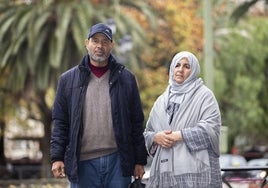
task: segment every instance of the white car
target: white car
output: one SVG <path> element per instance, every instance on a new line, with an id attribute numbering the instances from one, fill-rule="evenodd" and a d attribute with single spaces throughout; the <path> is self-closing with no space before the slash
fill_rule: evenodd
<path id="1" fill-rule="evenodd" d="M 247 162 L 245 158 L 246 157 L 240 156 L 242 155 L 226 154 L 221 154 L 219 159 L 220 161 L 220 166 L 221 168 L 228 167 L 236 167 L 247 166 Z"/>
<path id="2" fill-rule="evenodd" d="M 249 161 L 248 162 L 248 166 L 253 167 L 265 167 L 267 166 L 268 168 L 268 158 L 261 158 L 257 159 L 253 159 Z M 262 179 L 267 176 L 267 172 L 263 170 L 257 170 L 255 171 L 255 170 L 250 173 L 254 176 L 254 177 Z"/>
<path id="3" fill-rule="evenodd" d="M 249 172 L 245 171 L 224 171 L 224 168 L 232 168 L 247 167 L 247 163 L 246 158 L 240 155 L 228 154 L 221 154 L 219 159 L 220 163 L 220 166 L 222 170 L 222 176 L 226 178 L 227 179 L 234 179 L 249 178 L 251 174 Z"/>

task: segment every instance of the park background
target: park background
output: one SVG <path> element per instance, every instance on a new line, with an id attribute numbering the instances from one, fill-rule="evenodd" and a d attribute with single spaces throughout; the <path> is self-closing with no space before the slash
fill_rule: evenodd
<path id="1" fill-rule="evenodd" d="M 8 171 L 14 164 L 18 165 L 41 166 L 40 178 L 51 178 L 49 154 L 49 146 L 51 131 L 53 126 L 51 120 L 51 111 L 58 79 L 61 73 L 78 64 L 86 52 L 84 42 L 90 26 L 98 22 L 103 22 L 113 27 L 115 47 L 113 52 L 127 68 L 131 70 L 136 76 L 139 86 L 142 103 L 146 119 L 155 100 L 165 89 L 168 83 L 168 69 L 173 56 L 178 52 L 185 50 L 190 51 L 197 55 L 201 66 L 201 76 L 205 81 L 208 87 L 214 92 L 219 103 L 224 127 L 221 150 L 222 153 L 229 153 L 234 150 L 241 154 L 250 151 L 256 151 L 259 155 L 263 155 L 267 152 L 268 124 L 268 89 L 267 85 L 268 77 L 268 0 L 183 0 L 75 0 L 14 0 L 10 1 L 0 1 L 0 167 L 1 180 L 10 178 Z M 17 173 L 16 178 L 20 178 Z"/>

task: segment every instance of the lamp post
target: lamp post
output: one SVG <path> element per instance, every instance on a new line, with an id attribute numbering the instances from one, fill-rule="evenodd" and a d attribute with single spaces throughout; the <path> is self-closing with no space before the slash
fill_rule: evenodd
<path id="1" fill-rule="evenodd" d="M 211 0 L 204 0 L 203 3 L 203 12 L 205 24 L 204 29 L 205 46 L 204 47 L 204 79 L 206 83 L 206 84 L 212 91 L 214 88 L 214 79 L 213 60 L 213 37 L 211 15 Z"/>
<path id="2" fill-rule="evenodd" d="M 122 37 L 124 38 L 119 39 L 118 43 L 119 45 L 119 52 L 122 54 L 126 53 L 132 50 L 133 46 L 132 37 L 130 35 L 126 35 L 124 36 Z"/>
<path id="3" fill-rule="evenodd" d="M 106 24 L 111 28 L 112 32 L 112 34 L 115 34 L 116 32 L 116 25 L 115 21 L 111 18 L 109 18 L 106 20 Z"/>
<path id="4" fill-rule="evenodd" d="M 130 53 L 129 53 L 132 49 L 133 48 L 133 44 L 132 37 L 129 35 L 124 35 L 123 37 L 118 40 L 119 52 L 118 56 L 121 62 L 126 65 L 126 66 L 130 68 L 129 60 L 130 58 Z"/>
<path id="5" fill-rule="evenodd" d="M 127 64 L 127 60 L 129 55 L 128 54 L 133 48 L 133 41 L 131 35 L 126 34 L 121 38 L 118 41 L 118 57 L 120 61 L 124 64 Z M 106 24 L 111 28 L 113 36 L 116 32 L 116 25 L 115 21 L 111 18 L 109 18 L 106 20 Z"/>

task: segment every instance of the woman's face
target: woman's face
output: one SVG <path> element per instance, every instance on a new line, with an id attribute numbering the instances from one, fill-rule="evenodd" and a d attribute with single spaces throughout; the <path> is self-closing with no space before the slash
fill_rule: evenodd
<path id="1" fill-rule="evenodd" d="M 182 58 L 177 64 L 174 70 L 173 79 L 177 82 L 175 83 L 181 84 L 188 78 L 191 72 L 191 68 L 187 58 Z"/>

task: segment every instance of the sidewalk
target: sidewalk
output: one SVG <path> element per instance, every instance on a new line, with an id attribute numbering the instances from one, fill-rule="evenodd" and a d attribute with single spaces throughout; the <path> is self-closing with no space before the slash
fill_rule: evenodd
<path id="1" fill-rule="evenodd" d="M 67 179 L 56 179 L 52 178 L 50 179 L 34 179 L 16 180 L 11 180 L 13 179 L 7 180 L 0 180 L 0 188 L 69 188 L 69 181 L 68 183 Z"/>

